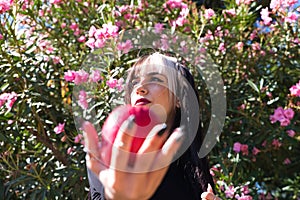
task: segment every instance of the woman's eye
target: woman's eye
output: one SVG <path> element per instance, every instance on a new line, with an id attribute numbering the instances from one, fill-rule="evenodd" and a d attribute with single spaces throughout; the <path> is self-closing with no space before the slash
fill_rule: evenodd
<path id="1" fill-rule="evenodd" d="M 137 80 L 132 80 L 131 83 L 132 86 L 134 86 L 139 83 L 138 82 Z"/>
<path id="2" fill-rule="evenodd" d="M 151 79 L 151 82 L 163 82 L 163 80 L 157 77 L 151 77 L 150 81 Z"/>

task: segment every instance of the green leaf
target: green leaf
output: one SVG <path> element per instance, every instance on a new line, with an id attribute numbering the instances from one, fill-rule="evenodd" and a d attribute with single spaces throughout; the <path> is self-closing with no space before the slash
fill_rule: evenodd
<path id="1" fill-rule="evenodd" d="M 260 91 L 256 85 L 255 83 L 248 79 L 247 81 L 251 88 L 253 89 L 258 93 L 260 93 Z"/>

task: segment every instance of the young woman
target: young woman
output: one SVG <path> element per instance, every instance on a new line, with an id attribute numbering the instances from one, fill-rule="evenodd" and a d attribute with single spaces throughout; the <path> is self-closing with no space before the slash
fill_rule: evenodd
<path id="1" fill-rule="evenodd" d="M 127 167 L 129 158 L 124 152 L 129 152 L 132 139 L 129 133 L 136 131 L 134 120 L 131 116 L 122 124 L 113 145 L 116 150 L 112 151 L 111 162 L 115 167 L 107 167 L 102 164 L 101 159 L 101 145 L 99 148 L 97 132 L 89 122 L 85 122 L 83 126 L 85 141 L 85 147 L 87 150 L 87 162 L 90 187 L 90 199 L 118 199 L 122 200 L 131 199 L 141 200 L 145 199 L 162 200 L 172 199 L 173 200 L 190 200 L 207 199 L 214 200 L 219 198 L 214 195 L 212 187 L 214 184 L 209 169 L 207 158 L 199 158 L 198 154 L 201 144 L 203 135 L 200 130 L 198 93 L 195 87 L 194 78 L 186 67 L 179 63 L 176 58 L 167 56 L 160 53 L 155 53 L 139 58 L 130 70 L 126 83 L 125 90 L 125 103 L 134 106 L 144 106 L 155 110 L 160 119 L 164 119 L 166 126 L 160 132 L 157 128 L 153 131 L 158 133 L 144 142 L 138 152 L 134 163 Z M 142 156 L 152 152 L 156 153 L 146 159 Z M 123 166 L 123 169 L 130 169 L 128 170 L 120 170 L 119 166 Z"/>

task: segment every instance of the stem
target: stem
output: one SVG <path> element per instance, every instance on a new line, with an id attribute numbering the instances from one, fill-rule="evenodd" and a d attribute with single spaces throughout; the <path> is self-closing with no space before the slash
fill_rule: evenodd
<path id="1" fill-rule="evenodd" d="M 37 114 L 34 108 L 32 106 L 32 112 L 34 115 L 38 123 L 38 129 L 39 131 L 39 126 L 42 133 L 37 133 L 39 132 L 32 130 L 34 129 L 29 129 L 30 132 L 37 137 L 37 139 L 41 142 L 52 151 L 54 155 L 57 159 L 58 160 L 63 163 L 63 164 L 67 166 L 69 165 L 67 160 L 65 156 L 58 150 L 57 149 L 53 144 L 45 132 L 44 127 L 43 129 L 43 124 L 40 118 Z"/>

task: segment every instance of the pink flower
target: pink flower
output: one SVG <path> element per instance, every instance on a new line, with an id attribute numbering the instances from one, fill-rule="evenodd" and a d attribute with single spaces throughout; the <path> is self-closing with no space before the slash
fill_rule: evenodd
<path id="1" fill-rule="evenodd" d="M 282 4 L 284 8 L 288 8 L 291 7 L 299 1 L 297 0 L 282 0 Z"/>
<path id="2" fill-rule="evenodd" d="M 64 130 L 65 123 L 60 123 L 54 128 L 54 132 L 57 134 L 59 134 L 63 132 Z"/>
<path id="3" fill-rule="evenodd" d="M 51 56 L 54 64 L 59 64 L 59 62 L 62 66 L 63 64 L 63 63 L 62 59 L 58 56 Z"/>
<path id="4" fill-rule="evenodd" d="M 297 133 L 293 130 L 288 130 L 286 131 L 290 137 L 294 137 L 296 134 Z"/>
<path id="5" fill-rule="evenodd" d="M 103 39 L 97 39 L 94 44 L 94 47 L 97 48 L 103 48 L 105 45 L 106 41 Z"/>
<path id="6" fill-rule="evenodd" d="M 124 80 L 125 79 L 121 78 L 119 79 L 118 79 L 116 87 L 118 90 L 118 91 L 122 91 L 124 87 L 123 85 L 124 81 Z"/>
<path id="7" fill-rule="evenodd" d="M 118 83 L 118 80 L 114 78 L 110 78 L 106 83 L 106 84 L 109 88 L 113 88 L 112 89 L 116 87 Z"/>
<path id="8" fill-rule="evenodd" d="M 234 8 L 226 10 L 225 9 L 225 13 L 234 17 L 235 15 L 236 17 L 236 12 Z"/>
<path id="9" fill-rule="evenodd" d="M 17 94 L 15 92 L 11 92 L 9 95 L 8 100 L 7 98 L 6 106 L 8 110 L 11 110 L 13 106 L 13 105 L 17 99 Z"/>
<path id="10" fill-rule="evenodd" d="M 276 10 L 280 8 L 281 6 L 281 1 L 283 0 L 271 0 L 270 4 L 270 8 L 274 10 Z"/>
<path id="11" fill-rule="evenodd" d="M 174 21 L 172 26 L 180 26 L 180 27 L 187 23 L 188 22 L 186 18 L 187 17 L 180 16 Z"/>
<path id="12" fill-rule="evenodd" d="M 0 0 L 0 14 L 1 14 L 8 11 L 8 9 L 9 11 L 13 3 L 13 0 Z"/>
<path id="13" fill-rule="evenodd" d="M 49 0 L 50 4 L 59 4 L 63 1 L 61 0 L 50 0 L 50 2 Z"/>
<path id="14" fill-rule="evenodd" d="M 253 198 L 249 195 L 243 195 L 239 197 L 238 196 L 237 200 L 252 200 Z"/>
<path id="15" fill-rule="evenodd" d="M 83 70 L 80 70 L 76 72 L 75 75 L 74 83 L 77 85 L 79 85 L 88 81 L 89 75 L 88 73 Z"/>
<path id="16" fill-rule="evenodd" d="M 69 155 L 73 152 L 73 148 L 71 147 L 70 146 L 67 150 L 67 154 Z"/>
<path id="17" fill-rule="evenodd" d="M 105 35 L 105 33 L 104 29 L 96 29 L 94 35 L 95 39 L 104 39 Z"/>
<path id="18" fill-rule="evenodd" d="M 251 46 L 253 50 L 260 50 L 261 49 L 261 45 L 257 42 L 256 42 L 251 45 Z"/>
<path id="19" fill-rule="evenodd" d="M 254 40 L 257 36 L 257 35 L 256 31 L 254 31 L 250 34 L 250 38 L 249 36 L 250 40 Z"/>
<path id="20" fill-rule="evenodd" d="M 82 134 L 78 134 L 74 139 L 74 143 L 80 143 L 82 141 L 83 135 Z"/>
<path id="21" fill-rule="evenodd" d="M 241 152 L 242 150 L 242 155 L 248 155 L 248 145 L 246 144 L 242 144 L 240 148 Z"/>
<path id="22" fill-rule="evenodd" d="M 256 155 L 260 152 L 262 152 L 257 148 L 255 146 L 252 150 L 252 154 L 255 155 Z"/>
<path id="23" fill-rule="evenodd" d="M 294 112 L 292 108 L 287 108 L 289 109 L 285 109 L 284 112 L 284 116 L 289 119 L 292 119 L 294 116 Z"/>
<path id="24" fill-rule="evenodd" d="M 123 6 L 118 6 L 118 9 L 120 13 L 123 13 L 130 9 L 130 6 L 128 5 L 121 5 Z"/>
<path id="25" fill-rule="evenodd" d="M 288 126 L 290 124 L 290 120 L 286 118 L 281 119 L 279 120 L 280 122 L 280 126 Z"/>
<path id="26" fill-rule="evenodd" d="M 215 173 L 213 172 L 219 172 L 220 171 L 216 165 L 210 168 L 210 174 L 213 176 L 215 176 Z"/>
<path id="27" fill-rule="evenodd" d="M 186 41 L 181 41 L 180 44 L 180 48 L 181 46 L 180 50 L 185 54 L 186 54 L 190 51 L 189 50 L 187 46 Z"/>
<path id="28" fill-rule="evenodd" d="M 163 35 L 162 35 L 160 40 L 161 44 L 160 42 L 161 48 L 162 50 L 166 50 L 169 49 L 170 44 L 169 43 L 169 38 L 167 36 Z"/>
<path id="29" fill-rule="evenodd" d="M 247 185 L 245 185 L 241 187 L 241 191 L 243 195 L 249 194 L 250 193 L 249 188 Z"/>
<path id="30" fill-rule="evenodd" d="M 12 93 L 4 93 L 0 95 L 0 107 L 2 107 L 5 103 L 5 105 L 9 112 L 11 110 L 14 104 L 17 99 L 17 94 L 14 92 L 10 92 Z"/>
<path id="31" fill-rule="evenodd" d="M 77 25 L 74 21 L 69 27 L 71 30 L 75 31 L 79 28 L 78 23 Z"/>
<path id="32" fill-rule="evenodd" d="M 164 8 L 171 8 L 169 9 L 181 8 L 182 2 L 182 0 L 169 0 L 164 4 Z"/>
<path id="33" fill-rule="evenodd" d="M 85 43 L 89 48 L 94 49 L 95 47 L 95 39 L 93 38 L 89 38 L 89 40 Z"/>
<path id="34" fill-rule="evenodd" d="M 300 79 L 299 82 L 294 85 L 289 89 L 291 93 L 292 96 L 300 97 Z"/>
<path id="35" fill-rule="evenodd" d="M 78 102 L 79 106 L 83 109 L 87 109 L 88 108 L 87 95 L 85 91 L 83 90 L 82 89 L 79 93 L 79 98 Z"/>
<path id="36" fill-rule="evenodd" d="M 85 42 L 86 39 L 85 36 L 81 35 L 83 36 L 80 36 L 77 40 L 77 41 L 82 43 Z"/>
<path id="37" fill-rule="evenodd" d="M 206 9 L 204 15 L 205 19 L 209 20 L 210 19 L 215 15 L 215 13 L 213 9 L 209 8 L 210 9 Z"/>
<path id="38" fill-rule="evenodd" d="M 164 24 L 160 23 L 156 23 L 154 27 L 155 29 L 155 31 L 154 32 L 158 34 L 162 32 L 164 28 Z"/>
<path id="39" fill-rule="evenodd" d="M 225 53 L 226 50 L 225 43 L 223 42 L 219 44 L 218 50 L 222 52 L 223 53 Z"/>
<path id="40" fill-rule="evenodd" d="M 93 82 L 97 82 L 102 79 L 101 75 L 99 70 L 93 70 L 90 76 L 89 77 L 90 81 Z"/>
<path id="41" fill-rule="evenodd" d="M 91 26 L 89 32 L 89 36 L 90 38 L 94 37 L 95 32 L 96 34 L 97 28 L 96 30 L 95 26 Z"/>
<path id="42" fill-rule="evenodd" d="M 104 24 L 102 25 L 103 29 L 105 32 L 105 34 L 106 38 L 115 37 L 118 35 L 118 28 L 119 30 L 118 26 L 112 25 L 112 23 L 107 23 L 109 24 Z"/>
<path id="43" fill-rule="evenodd" d="M 4 93 L 0 95 L 0 107 L 2 107 L 4 105 L 8 98 L 9 94 L 10 93 Z"/>
<path id="44" fill-rule="evenodd" d="M 40 17 L 43 17 L 45 13 L 44 14 L 44 10 L 39 10 L 39 12 L 38 12 Z"/>
<path id="45" fill-rule="evenodd" d="M 274 122 L 279 121 L 284 118 L 285 118 L 284 113 L 284 109 L 282 107 L 278 107 L 274 112 L 274 115 L 272 115 L 273 120 L 274 120 L 276 121 Z M 271 121 L 272 123 L 272 120 Z"/>
<path id="46" fill-rule="evenodd" d="M 61 28 L 64 29 L 67 25 L 67 24 L 63 22 L 61 25 Z"/>
<path id="47" fill-rule="evenodd" d="M 76 72 L 73 70 L 69 70 L 66 72 L 64 72 L 64 77 L 65 81 L 71 82 L 74 81 L 74 80 L 76 76 Z"/>
<path id="48" fill-rule="evenodd" d="M 4 39 L 3 38 L 3 36 L 0 32 L 0 40 Z"/>
<path id="49" fill-rule="evenodd" d="M 110 38 L 115 37 L 118 35 L 118 26 L 114 25 L 113 25 L 110 23 L 106 24 L 103 24 L 101 29 L 97 29 L 93 26 L 90 27 L 89 34 L 89 39 L 85 44 L 93 50 L 95 48 L 101 48 L 105 46 L 106 40 Z"/>
<path id="50" fill-rule="evenodd" d="M 297 22 L 298 16 L 295 12 L 288 12 L 288 16 L 286 18 L 285 16 L 285 21 L 289 23 L 293 23 Z"/>
<path id="51" fill-rule="evenodd" d="M 277 149 L 280 147 L 281 147 L 282 143 L 277 139 L 273 139 L 272 144 L 276 150 Z"/>
<path id="52" fill-rule="evenodd" d="M 260 15 L 261 13 L 261 17 L 262 19 L 264 24 L 266 25 L 270 25 L 270 24 L 272 20 L 272 19 L 273 18 L 269 17 L 269 13 L 268 8 L 265 8 L 261 10 Z"/>
<path id="53" fill-rule="evenodd" d="M 236 151 L 234 152 L 239 153 L 241 150 L 241 143 L 237 142 L 235 142 L 233 147 L 233 151 Z"/>
<path id="54" fill-rule="evenodd" d="M 283 163 L 286 165 L 291 164 L 291 160 L 288 158 L 286 158 Z"/>
<path id="55" fill-rule="evenodd" d="M 233 187 L 235 186 L 229 186 L 225 191 L 226 198 L 233 198 L 234 196 L 235 190 L 237 190 Z"/>
<path id="56" fill-rule="evenodd" d="M 132 49 L 133 48 L 131 40 L 126 40 L 126 42 L 119 43 L 117 46 L 117 48 L 118 50 L 123 52 L 125 54 L 129 52 L 131 48 Z"/>
<path id="57" fill-rule="evenodd" d="M 239 42 L 236 44 L 236 48 L 240 51 L 243 49 L 244 45 L 244 43 L 243 42 Z"/>

